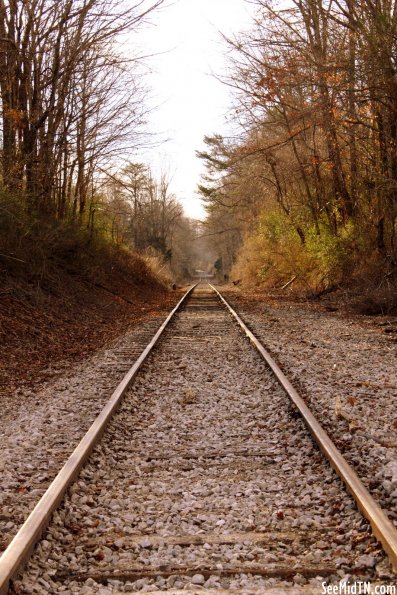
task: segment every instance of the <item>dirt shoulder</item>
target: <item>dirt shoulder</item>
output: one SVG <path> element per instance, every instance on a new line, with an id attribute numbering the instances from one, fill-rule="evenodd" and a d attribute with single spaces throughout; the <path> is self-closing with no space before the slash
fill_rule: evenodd
<path id="1" fill-rule="evenodd" d="M 111 274 L 103 275 L 99 284 L 72 274 L 60 269 L 54 279 L 40 287 L 17 278 L 0 279 L 0 397 L 4 404 L 4 397 L 9 398 L 20 391 L 33 390 L 50 377 L 64 372 L 70 364 L 80 361 L 141 321 L 163 311 L 168 311 L 177 300 L 178 292 L 169 291 L 146 270 L 141 276 L 139 271 L 114 270 Z"/>

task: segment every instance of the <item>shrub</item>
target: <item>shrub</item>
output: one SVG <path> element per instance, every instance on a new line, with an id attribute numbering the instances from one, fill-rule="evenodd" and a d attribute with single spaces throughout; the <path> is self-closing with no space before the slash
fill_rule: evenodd
<path id="1" fill-rule="evenodd" d="M 132 281 L 131 271 L 143 281 L 152 273 L 144 260 L 125 247 L 116 245 L 110 240 L 106 230 L 97 230 L 93 232 L 77 221 L 67 220 L 58 220 L 26 212 L 22 198 L 10 196 L 3 192 L 0 196 L 0 276 L 19 277 L 38 286 L 42 286 L 57 277 L 59 269 L 65 270 L 69 273 L 81 276 L 90 282 L 101 283 L 117 264 L 120 273 L 124 271 L 126 279 Z M 162 279 L 158 278 L 159 285 L 163 283 Z"/>
<path id="2" fill-rule="evenodd" d="M 330 229 L 325 220 L 320 220 L 317 224 L 305 223 L 305 214 L 298 211 L 291 216 L 275 208 L 262 214 L 255 232 L 246 237 L 232 274 L 241 278 L 246 285 L 273 287 L 282 286 L 295 277 L 294 287 L 311 292 L 323 291 L 328 287 L 342 283 L 352 275 L 357 264 L 368 249 L 368 240 L 365 235 L 358 237 L 354 224 L 351 222 L 341 229 L 337 235 Z"/>

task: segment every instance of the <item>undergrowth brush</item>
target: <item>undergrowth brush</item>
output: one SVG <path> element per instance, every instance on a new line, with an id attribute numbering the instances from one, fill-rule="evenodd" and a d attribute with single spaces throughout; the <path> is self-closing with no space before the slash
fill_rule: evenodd
<path id="1" fill-rule="evenodd" d="M 131 284 L 143 284 L 147 282 L 164 286 L 164 279 L 153 270 L 145 260 L 127 248 L 113 243 L 99 230 L 89 230 L 78 221 L 66 220 L 59 220 L 26 212 L 23 206 L 23 201 L 18 198 L 0 195 L 0 277 L 5 283 L 7 279 L 21 279 L 43 289 L 56 284 L 60 272 L 80 277 L 86 281 L 97 284 L 106 284 L 107 279 L 117 271 L 118 277 Z"/>
<path id="2" fill-rule="evenodd" d="M 330 229 L 325 220 L 316 221 L 316 225 L 302 222 L 309 219 L 298 215 L 294 218 L 275 209 L 263 213 L 255 230 L 247 235 L 231 274 L 232 278 L 241 279 L 243 287 L 270 289 L 282 289 L 288 287 L 289 291 L 311 297 L 318 297 L 338 290 L 342 291 L 356 311 L 367 314 L 397 313 L 397 268 L 390 259 L 385 258 L 376 249 L 376 238 L 371 235 L 371 231 L 355 224 L 351 221 L 344 226 L 339 226 L 338 235 Z"/>

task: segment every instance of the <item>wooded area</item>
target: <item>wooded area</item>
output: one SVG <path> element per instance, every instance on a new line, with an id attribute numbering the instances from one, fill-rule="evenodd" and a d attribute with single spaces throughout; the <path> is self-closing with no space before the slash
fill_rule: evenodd
<path id="1" fill-rule="evenodd" d="M 240 124 L 240 133 L 231 139 L 215 134 L 206 137 L 207 149 L 197 154 L 205 162 L 206 172 L 199 189 L 207 208 L 206 226 L 186 219 L 165 175 L 156 180 L 147 165 L 130 157 L 147 142 L 144 127 L 147 109 L 143 57 L 135 48 L 133 36 L 151 12 L 163 6 L 163 0 L 144 0 L 133 3 L 113 0 L 0 0 L 0 77 L 2 134 L 0 208 L 0 257 L 8 269 L 25 261 L 31 245 L 43 244 L 29 269 L 39 278 L 49 254 L 75 252 L 81 244 L 105 243 L 124 249 L 125 245 L 148 258 L 160 271 L 168 270 L 171 277 L 181 278 L 195 267 L 214 262 L 221 278 L 230 275 L 246 284 L 276 287 L 290 286 L 317 294 L 338 287 L 372 288 L 381 301 L 392 302 L 396 284 L 397 150 L 397 89 L 396 54 L 397 6 L 392 0 L 293 0 L 289 3 L 249 0 L 256 10 L 251 30 L 223 40 L 230 57 L 230 67 L 222 79 L 233 91 L 235 102 L 229 118 Z M 122 47 L 127 34 L 130 43 Z"/>
<path id="2" fill-rule="evenodd" d="M 104 199 L 101 210 L 98 214 L 98 223 L 102 220 L 101 225 L 110 225 L 112 242 L 120 246 L 129 245 L 140 254 L 144 254 L 155 269 L 166 270 L 176 280 L 188 279 L 196 268 L 207 268 L 209 262 L 214 261 L 216 253 L 207 247 L 205 240 L 201 237 L 204 233 L 200 222 L 185 216 L 181 204 L 170 190 L 170 181 L 164 173 L 157 181 L 148 167 L 141 163 L 130 162 L 120 171 L 107 175 L 103 190 Z"/>
<path id="3" fill-rule="evenodd" d="M 73 259 L 90 245 L 91 252 L 109 246 L 121 249 L 129 248 L 150 260 L 158 270 L 167 270 L 169 278 L 177 278 L 189 271 L 193 250 L 188 247 L 197 226 L 183 216 L 182 208 L 170 191 L 167 176 L 156 181 L 146 164 L 127 160 L 152 141 L 145 127 L 148 108 L 144 66 L 146 61 L 134 37 L 151 13 L 161 7 L 163 0 L 118 1 L 114 0 L 0 0 L 0 71 L 2 147 L 1 154 L 0 217 L 0 259 L 3 271 L 11 272 L 26 265 L 21 274 L 40 281 L 51 259 Z"/>
<path id="4" fill-rule="evenodd" d="M 122 33 L 133 30 L 144 20 L 147 13 L 160 5 L 161 1 L 149 3 L 140 2 L 132 7 L 114 0 L 69 0 L 55 1 L 39 0 L 9 1 L 0 3 L 0 81 L 2 105 L 2 171 L 4 188 L 14 194 L 24 192 L 29 210 L 49 214 L 61 218 L 68 216 L 82 218 L 88 215 L 95 192 L 98 169 L 127 147 L 137 147 L 144 117 L 143 89 L 140 83 L 139 56 L 125 56 L 117 49 L 116 40 Z"/>
<path id="5" fill-rule="evenodd" d="M 163 0 L 0 0 L 0 393 L 21 383 L 34 384 L 45 378 L 53 362 L 77 360 L 99 348 L 141 318 L 172 307 L 177 296 L 166 290 L 190 273 L 194 263 L 202 258 L 199 235 L 199 224 L 186 218 L 170 189 L 167 175 L 154 176 L 147 165 L 141 162 L 142 149 L 158 146 L 159 140 L 148 128 L 149 105 L 147 73 L 150 48 L 140 49 L 138 34 L 163 5 Z"/>
<path id="6" fill-rule="evenodd" d="M 225 40 L 230 56 L 230 70 L 223 80 L 234 90 L 235 109 L 231 116 L 239 120 L 243 132 L 238 138 L 225 139 L 218 135 L 206 137 L 207 149 L 199 154 L 207 166 L 207 174 L 200 187 L 208 212 L 208 228 L 222 258 L 224 271 L 249 282 L 279 286 L 295 278 L 295 285 L 318 292 L 354 280 L 362 280 L 385 292 L 391 291 L 396 277 L 397 153 L 397 4 L 390 0 L 296 0 L 286 3 L 251 0 L 256 8 L 255 23 L 250 31 Z"/>

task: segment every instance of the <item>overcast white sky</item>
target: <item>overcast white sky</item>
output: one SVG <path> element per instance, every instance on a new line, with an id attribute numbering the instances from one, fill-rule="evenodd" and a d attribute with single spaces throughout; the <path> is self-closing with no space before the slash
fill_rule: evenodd
<path id="1" fill-rule="evenodd" d="M 215 79 L 210 73 L 222 73 L 225 68 L 225 49 L 218 31 L 228 34 L 248 28 L 250 21 L 250 6 L 243 0 L 175 0 L 151 17 L 152 25 L 138 34 L 138 41 L 145 52 L 159 54 L 150 59 L 151 73 L 149 77 L 153 104 L 160 106 L 150 115 L 149 126 L 150 130 L 170 139 L 158 148 L 145 152 L 142 159 L 152 167 L 157 176 L 161 170 L 168 172 L 172 179 L 172 190 L 182 203 L 188 216 L 200 218 L 205 214 L 195 191 L 203 169 L 194 152 L 203 148 L 203 136 L 217 132 L 227 134 L 231 130 L 225 118 L 230 100 L 230 90 Z"/>

